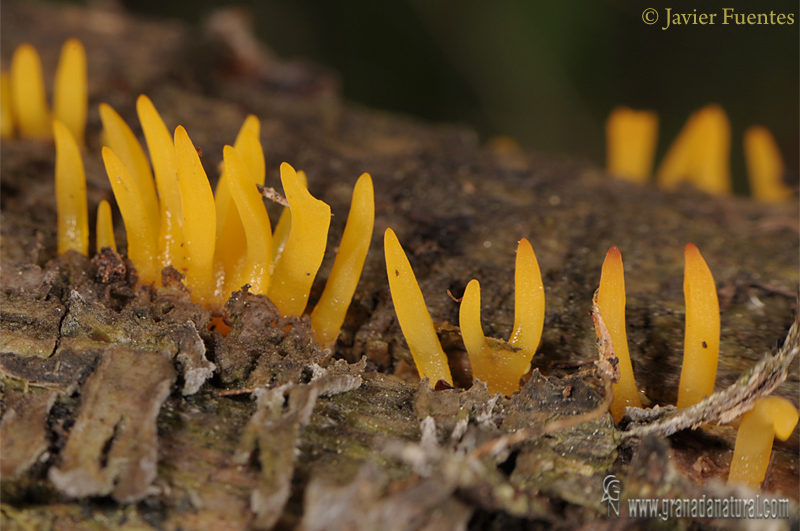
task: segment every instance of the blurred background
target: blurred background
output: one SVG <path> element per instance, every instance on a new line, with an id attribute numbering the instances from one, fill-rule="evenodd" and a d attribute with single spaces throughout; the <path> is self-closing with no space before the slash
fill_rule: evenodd
<path id="1" fill-rule="evenodd" d="M 732 173 L 737 193 L 747 193 L 741 135 L 748 126 L 758 124 L 769 127 L 779 143 L 793 183 L 797 183 L 800 104 L 800 26 L 798 2 L 782 0 L 721 2 L 670 0 L 593 0 L 564 2 L 523 0 L 466 1 L 462 0 L 389 0 L 365 1 L 278 0 L 193 0 L 187 1 L 121 0 L 130 11 L 149 16 L 181 18 L 196 25 L 218 7 L 241 6 L 251 11 L 259 37 L 284 58 L 302 58 L 326 66 L 339 74 L 344 98 L 360 104 L 405 113 L 433 121 L 462 123 L 475 128 L 484 139 L 497 135 L 511 136 L 526 148 L 587 159 L 604 167 L 604 120 L 617 104 L 656 111 L 660 119 L 657 164 L 691 112 L 709 103 L 720 103 L 727 112 L 732 123 Z M 732 8 L 737 13 L 793 14 L 794 25 L 722 25 L 722 8 Z M 718 13 L 715 25 L 672 25 L 664 31 L 668 6 L 675 13 Z M 651 26 L 641 16 L 646 8 L 656 9 L 660 19 Z"/>

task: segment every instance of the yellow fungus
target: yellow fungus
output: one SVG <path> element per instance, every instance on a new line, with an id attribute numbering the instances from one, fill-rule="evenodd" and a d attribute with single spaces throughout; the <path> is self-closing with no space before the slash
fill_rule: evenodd
<path id="1" fill-rule="evenodd" d="M 181 195 L 184 248 L 186 259 L 186 285 L 191 290 L 194 301 L 210 304 L 217 302 L 213 269 L 213 262 L 215 246 L 215 231 L 216 225 L 214 199 L 208 179 L 200 161 L 197 151 L 184 128 L 180 125 L 175 129 L 174 140 L 177 163 L 177 173 Z"/>
<path id="2" fill-rule="evenodd" d="M 719 105 L 710 105 L 692 114 L 682 130 L 664 158 L 657 173 L 657 181 L 660 186 L 667 189 L 673 189 L 682 181 L 689 181 L 698 189 L 714 195 L 725 195 L 731 193 L 729 162 L 730 152 L 730 124 L 724 111 Z"/>
<path id="3" fill-rule="evenodd" d="M 612 175 L 635 182 L 646 182 L 651 175 L 658 132 L 658 116 L 652 111 L 638 111 L 625 107 L 618 107 L 610 115 L 606 124 L 607 156 L 607 172 Z"/>
<path id="4" fill-rule="evenodd" d="M 278 308 L 283 316 L 303 314 L 311 287 L 324 255 L 330 221 L 330 207 L 325 203 L 313 197 L 303 185 L 292 167 L 284 162 L 281 166 L 281 179 L 286 197 L 293 214 L 290 234 L 283 252 L 275 267 L 268 295 Z"/>
<path id="5" fill-rule="evenodd" d="M 160 220 L 159 205 L 152 173 L 146 156 L 138 140 L 129 126 L 112 107 L 104 103 L 99 105 L 104 131 L 109 147 L 124 165 L 136 182 L 144 209 L 144 213 L 148 219 L 148 224 L 154 228 L 157 236 L 159 234 Z"/>
<path id="6" fill-rule="evenodd" d="M 12 112 L 11 85 L 9 75 L 5 72 L 0 72 L 0 138 L 5 139 L 13 138 L 14 134 L 14 120 Z"/>
<path id="7" fill-rule="evenodd" d="M 216 234 L 217 238 L 217 258 L 223 265 L 226 276 L 233 276 L 237 270 L 242 267 L 247 246 L 247 240 L 241 217 L 232 198 L 226 170 L 223 164 L 223 170 L 217 185 L 215 195 L 215 206 L 217 214 Z M 265 178 L 265 166 L 263 150 L 259 139 L 260 133 L 260 122 L 257 117 L 250 115 L 245 120 L 238 134 L 233 147 L 244 161 L 245 175 L 250 183 L 263 185 Z"/>
<path id="8" fill-rule="evenodd" d="M 97 211 L 96 234 L 96 252 L 100 252 L 103 248 L 108 247 L 115 251 L 117 251 L 110 205 L 105 199 L 99 203 Z"/>
<path id="9" fill-rule="evenodd" d="M 799 418 L 797 408 L 788 400 L 778 397 L 768 397 L 758 401 L 752 410 L 744 414 L 739 427 L 728 480 L 729 483 L 742 483 L 757 488 L 763 483 L 771 457 L 774 436 L 782 440 L 787 440 L 794 430 Z"/>
<path id="10" fill-rule="evenodd" d="M 233 200 L 225 184 L 225 173 L 223 164 L 223 170 L 214 193 L 216 201 L 215 208 L 216 206 L 218 225 L 218 232 L 222 231 L 220 224 L 227 222 L 228 210 L 234 206 Z M 260 121 L 255 115 L 248 115 L 242 125 L 238 133 L 233 146 L 238 150 L 242 147 L 242 143 L 246 135 L 250 134 L 254 135 L 257 140 L 260 136 Z M 259 166 L 264 169 L 261 173 L 265 173 L 263 158 L 263 152 Z M 254 162 L 249 153 L 246 159 L 247 164 Z M 263 184 L 263 176 L 259 184 Z M 253 169 L 257 169 L 254 165 Z"/>
<path id="11" fill-rule="evenodd" d="M 39 54 L 34 47 L 28 44 L 21 44 L 14 52 L 11 64 L 11 97 L 14 122 L 18 128 L 21 138 L 50 138 L 52 134 L 52 120 L 47 102 L 44 82 Z"/>
<path id="12" fill-rule="evenodd" d="M 533 250 L 528 240 L 524 238 L 518 242 L 515 270 L 515 320 L 509 343 L 525 355 L 529 364 L 540 342 L 544 322 L 545 302 L 545 295 L 539 265 Z"/>
<path id="13" fill-rule="evenodd" d="M 695 124 L 697 117 L 696 112 L 688 120 L 670 147 L 663 159 L 656 173 L 656 181 L 661 188 L 668 189 L 674 189 L 682 182 L 690 179 L 690 170 L 693 146 L 693 135 L 695 132 Z"/>
<path id="14" fill-rule="evenodd" d="M 625 321 L 625 310 L 626 300 L 623 264 L 621 254 L 617 246 L 612 246 L 609 250 L 603 263 L 600 284 L 597 294 L 597 305 L 610 336 L 614 352 L 619 361 L 620 381 L 612 385 L 614 398 L 610 408 L 615 422 L 619 422 L 624 414 L 626 406 L 637 407 L 642 406 L 636 385 L 628 348 Z"/>
<path id="15" fill-rule="evenodd" d="M 413 357 L 421 378 L 428 377 L 432 387 L 441 379 L 452 385 L 452 379 L 446 355 L 444 353 L 435 331 L 434 326 L 410 263 L 395 234 L 391 229 L 387 229 L 384 238 L 384 248 L 387 271 L 391 294 L 399 324 Z"/>
<path id="16" fill-rule="evenodd" d="M 357 181 L 352 195 L 351 206 L 342 238 L 331 272 L 322 295 L 311 315 L 311 324 L 317 342 L 324 348 L 330 348 L 335 343 L 360 277 L 372 237 L 374 218 L 374 196 L 372 180 L 369 174 L 365 173 Z"/>
<path id="17" fill-rule="evenodd" d="M 171 265 L 180 271 L 185 267 L 185 256 L 183 245 L 182 212 L 180 189 L 177 177 L 177 163 L 173 138 L 163 120 L 148 97 L 141 94 L 137 100 L 137 112 L 145 137 L 152 162 L 159 197 L 160 217 L 158 243 L 161 268 Z"/>
<path id="18" fill-rule="evenodd" d="M 699 189 L 712 195 L 729 195 L 731 191 L 731 182 L 729 165 L 730 153 L 730 123 L 723 109 L 717 105 L 710 105 L 699 111 L 697 130 L 694 140 L 695 144 L 693 151 L 693 163 L 692 167 L 693 177 L 692 182 Z"/>
<path id="19" fill-rule="evenodd" d="M 55 185 L 58 220 L 58 253 L 62 254 L 70 250 L 75 251 L 88 257 L 89 236 L 86 185 L 84 168 L 79 147 L 70 130 L 60 120 L 53 120 L 53 127 L 56 149 Z"/>
<path id="20" fill-rule="evenodd" d="M 53 95 L 53 116 L 66 125 L 80 146 L 84 145 L 85 128 L 87 119 L 88 95 L 88 86 L 86 52 L 81 42 L 76 39 L 69 39 L 63 45 L 55 79 Z"/>
<path id="21" fill-rule="evenodd" d="M 246 237 L 246 259 L 243 266 L 232 276 L 231 280 L 226 279 L 227 291 L 239 289 L 245 284 L 250 284 L 252 293 L 258 294 L 267 293 L 270 282 L 270 269 L 272 265 L 272 236 L 270 222 L 260 194 L 249 176 L 243 159 L 235 148 L 225 145 L 223 152 L 227 183 L 244 226 Z"/>
<path id="22" fill-rule="evenodd" d="M 527 372 L 530 367 L 531 358 L 524 352 L 515 350 L 503 342 L 495 339 L 485 337 L 482 331 L 480 315 L 480 286 L 477 280 L 472 279 L 468 284 L 461 302 L 459 318 L 462 337 L 470 360 L 473 377 L 485 383 L 490 393 L 500 392 L 505 395 L 510 395 L 519 390 L 520 377 Z"/>
<path id="23" fill-rule="evenodd" d="M 685 265 L 684 288 L 686 315 L 683 364 L 680 379 L 677 406 L 680 409 L 692 406 L 713 393 L 717 370 L 720 334 L 720 319 L 718 298 L 714 278 L 695 244 L 688 243 L 685 249 Z"/>
<path id="24" fill-rule="evenodd" d="M 749 179 L 752 195 L 756 200 L 766 203 L 774 203 L 783 202 L 791 196 L 791 190 L 782 180 L 785 170 L 780 151 L 770 131 L 763 126 L 753 126 L 746 131 L 744 137 L 744 147 Z"/>
<path id="25" fill-rule="evenodd" d="M 108 176 L 125 225 L 128 245 L 128 256 L 137 270 L 141 281 L 147 284 L 160 280 L 160 269 L 157 263 L 157 228 L 151 224 L 137 183 L 117 156 L 109 147 L 102 147 L 102 155 Z"/>
<path id="26" fill-rule="evenodd" d="M 518 244 L 515 277 L 515 320 L 513 330 L 508 343 L 484 336 L 480 320 L 480 287 L 477 280 L 472 280 L 468 285 L 461 303 L 460 314 L 461 332 L 470 360 L 474 377 L 486 383 L 490 392 L 501 392 L 507 396 L 518 390 L 520 379 L 530 368 L 530 363 L 539 344 L 543 327 L 545 300 L 540 270 L 534 252 L 528 240 L 523 238 Z"/>
<path id="27" fill-rule="evenodd" d="M 281 255 L 288 239 L 291 227 L 291 208 L 285 207 L 282 212 L 276 225 L 273 235 L 273 259 L 276 263 Z M 297 175 L 304 187 L 308 187 L 306 173 L 302 171 L 297 171 Z"/>

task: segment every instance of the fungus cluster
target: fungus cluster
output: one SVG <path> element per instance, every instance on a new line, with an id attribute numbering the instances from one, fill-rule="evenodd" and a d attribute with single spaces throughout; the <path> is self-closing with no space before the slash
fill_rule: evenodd
<path id="1" fill-rule="evenodd" d="M 55 77 L 53 92 L 53 112 L 48 105 L 40 57 L 35 48 L 29 44 L 22 44 L 17 47 L 12 57 L 10 75 L 3 72 L 0 76 L 0 138 L 8 139 L 17 136 L 24 138 L 53 138 L 53 119 L 59 120 L 69 130 L 79 145 L 83 146 L 87 112 L 88 98 L 87 65 L 85 49 L 77 39 L 69 39 L 63 45 Z"/>
<path id="2" fill-rule="evenodd" d="M 260 139 L 260 121 L 254 116 L 247 117 L 234 144 L 223 149 L 224 169 L 214 194 L 195 147 L 182 125 L 171 134 L 152 102 L 142 94 L 135 105 L 149 151 L 149 158 L 129 126 L 110 105 L 99 105 L 105 142 L 101 155 L 127 233 L 127 253 L 143 284 L 159 282 L 162 268 L 172 266 L 184 275 L 193 300 L 203 304 L 219 314 L 228 294 L 247 285 L 252 293 L 269 295 L 283 316 L 304 314 L 313 281 L 324 257 L 331 214 L 330 207 L 308 193 L 305 176 L 283 162 L 280 170 L 287 206 L 273 234 L 266 208 L 257 186 L 265 182 L 265 161 Z M 54 113 L 48 111 L 39 55 L 31 45 L 21 45 L 14 54 L 10 77 L 2 74 L 2 137 L 55 138 L 56 151 L 55 181 L 58 217 L 58 253 L 73 251 L 89 256 L 89 231 L 85 172 L 81 155 L 87 110 L 87 78 L 85 50 L 77 40 L 68 40 L 62 51 L 54 91 Z M 324 292 L 310 319 L 319 345 L 329 349 L 336 340 L 360 276 L 371 239 L 374 219 L 374 203 L 371 177 L 365 172 L 357 182 L 343 238 Z M 96 249 L 116 248 L 110 204 L 102 200 L 97 209 Z"/>
<path id="3" fill-rule="evenodd" d="M 728 195 L 732 192 L 729 163 L 731 138 L 730 123 L 724 110 L 719 105 L 709 105 L 692 114 L 666 154 L 655 174 L 655 180 L 663 189 L 672 189 L 685 181 L 712 195 Z M 658 131 L 658 116 L 652 111 L 636 111 L 626 107 L 619 107 L 610 114 L 606 124 L 607 154 L 607 170 L 609 174 L 635 182 L 647 182 L 652 170 Z M 752 195 L 756 200 L 771 203 L 785 201 L 791 194 L 789 187 L 783 182 L 784 168 L 780 152 L 770 131 L 762 126 L 752 126 L 744 134 L 744 149 Z"/>
<path id="4" fill-rule="evenodd" d="M 284 162 L 279 169 L 287 204 L 273 232 L 258 186 L 265 183 L 265 164 L 258 117 L 247 116 L 233 146 L 223 147 L 223 171 L 214 193 L 188 133 L 179 125 L 172 135 L 151 101 L 144 94 L 137 99 L 137 112 L 148 148 L 149 158 L 130 127 L 109 105 L 99 105 L 105 140 L 101 155 L 127 231 L 127 254 L 144 283 L 157 282 L 164 267 L 171 266 L 182 272 L 193 299 L 218 312 L 230 292 L 249 284 L 251 292 L 268 295 L 284 316 L 304 314 L 311 286 L 324 256 L 331 213 L 329 206 L 309 193 L 305 176 Z M 55 138 L 59 254 L 72 250 L 88 256 L 89 235 L 85 176 L 81 154 L 86 117 L 86 60 L 82 44 L 72 39 L 64 45 L 56 79 L 53 114 L 47 107 L 38 54 L 27 44 L 14 53 L 10 78 L 3 73 L 0 127 L 2 137 Z M 517 391 L 539 345 L 544 322 L 545 296 L 540 269 L 530 242 L 522 238 L 517 249 L 515 277 L 515 322 L 508 342 L 483 336 L 480 313 L 480 284 L 475 278 L 468 283 L 460 306 L 460 330 L 475 378 L 485 382 L 490 392 L 510 395 Z M 678 408 L 692 407 L 714 391 L 719 349 L 720 319 L 715 282 L 696 245 L 686 245 L 684 288 L 686 307 L 685 350 L 678 397 Z M 343 237 L 325 289 L 310 318 L 317 342 L 326 349 L 333 346 L 362 271 L 374 227 L 374 201 L 371 177 L 365 172 L 356 183 Z M 384 234 L 385 259 L 390 290 L 399 323 L 421 377 L 454 384 L 448 363 L 409 260 L 391 227 Z M 668 187 L 687 177 L 710 193 L 728 193 L 729 125 L 722 109 L 713 105 L 693 115 L 657 172 L 659 184 Z M 785 441 L 799 420 L 796 408 L 784 399 L 770 397 L 762 400 L 741 419 L 729 481 L 758 485 L 764 479 L 774 435 Z M 628 407 L 641 407 L 625 333 L 625 284 L 621 251 L 614 245 L 606 256 L 595 301 L 608 330 L 619 363 L 620 379 L 613 387 L 612 417 L 618 422 Z M 651 172 L 657 125 L 657 116 L 627 109 L 615 111 L 608 123 L 609 171 L 636 180 L 645 180 Z M 777 185 L 783 166 L 768 130 L 754 127 L 745 137 L 751 175 L 758 174 L 766 191 L 760 197 L 781 198 Z M 96 249 L 116 248 L 110 205 L 104 200 L 97 206 Z"/>
<path id="5" fill-rule="evenodd" d="M 280 166 L 281 180 L 291 216 L 283 216 L 273 235 L 264 202 L 257 188 L 265 179 L 264 154 L 259 140 L 260 122 L 254 115 L 246 119 L 233 146 L 225 146 L 223 152 L 224 169 L 214 194 L 195 147 L 184 128 L 178 125 L 173 139 L 147 96 L 139 96 L 137 108 L 155 172 L 155 184 L 144 152 L 130 129 L 108 105 L 101 105 L 101 113 L 109 145 L 103 148 L 103 160 L 128 233 L 129 256 L 146 283 L 154 282 L 163 267 L 171 265 L 183 273 L 194 300 L 215 309 L 221 307 L 228 294 L 248 284 L 252 293 L 268 295 L 283 315 L 302 315 L 306 309 L 309 293 L 324 256 L 331 213 L 330 206 L 309 194 L 304 181 L 288 163 Z M 374 203 L 371 177 L 363 173 L 355 188 L 351 210 L 333 269 L 321 298 L 312 315 L 312 327 L 319 343 L 328 349 L 335 342 L 356 287 L 371 239 L 374 216 Z"/>

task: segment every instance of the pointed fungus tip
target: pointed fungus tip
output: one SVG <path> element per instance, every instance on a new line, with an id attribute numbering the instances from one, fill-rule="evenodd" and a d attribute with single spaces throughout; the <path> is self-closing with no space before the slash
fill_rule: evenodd
<path id="1" fill-rule="evenodd" d="M 616 245 L 612 245 L 609 249 L 606 256 L 606 261 L 613 262 L 621 262 L 622 258 L 620 249 Z"/>

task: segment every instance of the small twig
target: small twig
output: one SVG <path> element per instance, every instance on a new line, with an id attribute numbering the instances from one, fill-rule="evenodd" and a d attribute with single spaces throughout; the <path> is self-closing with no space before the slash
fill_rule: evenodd
<path id="1" fill-rule="evenodd" d="M 287 199 L 273 188 L 260 185 L 256 185 L 259 191 L 263 197 L 269 200 L 279 204 L 285 207 L 290 207 Z"/>
<path id="2" fill-rule="evenodd" d="M 463 297 L 459 298 L 455 297 L 450 290 L 451 289 L 447 289 L 446 292 L 449 297 L 454 301 L 457 303 L 460 303 L 463 299 Z"/>
<path id="3" fill-rule="evenodd" d="M 219 397 L 235 396 L 243 394 L 251 394 L 256 391 L 257 388 L 246 388 L 242 389 L 236 389 L 221 391 L 218 394 Z"/>
<path id="4" fill-rule="evenodd" d="M 794 299 L 796 296 L 796 294 L 789 290 L 779 287 L 767 284 L 760 282 L 755 281 L 751 282 L 751 286 L 759 288 L 769 293 L 775 294 L 783 296 L 787 298 Z"/>
<path id="5" fill-rule="evenodd" d="M 797 315 L 782 347 L 775 356 L 766 356 L 728 388 L 713 394 L 694 406 L 665 415 L 663 419 L 651 424 L 634 426 L 622 435 L 625 439 L 653 434 L 668 436 L 684 429 L 695 429 L 701 425 L 713 423 L 726 424 L 753 408 L 758 400 L 771 394 L 786 378 L 793 360 L 800 351 L 800 314 Z"/>

